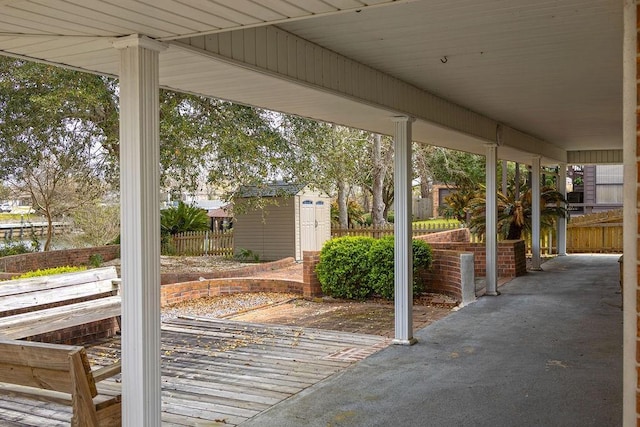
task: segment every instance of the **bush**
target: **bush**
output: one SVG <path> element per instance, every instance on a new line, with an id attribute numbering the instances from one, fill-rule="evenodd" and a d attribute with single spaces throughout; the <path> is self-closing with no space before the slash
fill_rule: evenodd
<path id="1" fill-rule="evenodd" d="M 101 254 L 97 253 L 96 254 L 92 254 L 89 258 L 89 265 L 93 266 L 94 267 L 100 267 L 104 260 Z"/>
<path id="2" fill-rule="evenodd" d="M 5 242 L 4 246 L 0 247 L 0 257 L 15 255 L 18 255 L 26 253 L 30 253 L 36 251 L 32 247 L 23 242 L 18 243 L 10 242 Z"/>
<path id="3" fill-rule="evenodd" d="M 413 291 L 414 295 L 421 293 L 424 289 L 422 282 L 419 280 L 419 275 L 421 271 L 429 269 L 431 267 L 433 258 L 431 246 L 423 240 L 414 239 L 412 242 L 413 258 L 413 277 L 414 275 Z"/>
<path id="4" fill-rule="evenodd" d="M 371 268 L 368 276 L 369 284 L 375 293 L 386 299 L 394 299 L 394 236 L 388 236 L 376 240 L 372 245 L 368 253 L 368 257 Z"/>
<path id="5" fill-rule="evenodd" d="M 394 285 L 394 240 L 393 235 L 376 240 L 372 245 L 368 254 L 369 261 L 371 268 L 368 278 L 371 287 L 375 293 L 386 299 L 393 300 L 395 292 Z M 425 241 L 413 239 L 412 243 L 413 253 L 413 294 L 418 296 L 423 290 L 423 286 L 418 276 L 421 269 L 427 269 L 431 266 L 432 258 L 431 248 Z"/>
<path id="6" fill-rule="evenodd" d="M 329 240 L 321 250 L 319 263 L 316 271 L 324 294 L 339 298 L 363 299 L 370 295 L 372 291 L 369 285 L 368 276 L 370 268 L 368 252 L 375 239 L 367 237 L 343 237 Z"/>
<path id="7" fill-rule="evenodd" d="M 36 277 L 53 275 L 58 274 L 66 273 L 86 270 L 86 267 L 66 266 L 61 266 L 59 267 L 51 268 L 26 272 L 20 275 L 12 277 L 12 279 L 19 279 Z"/>

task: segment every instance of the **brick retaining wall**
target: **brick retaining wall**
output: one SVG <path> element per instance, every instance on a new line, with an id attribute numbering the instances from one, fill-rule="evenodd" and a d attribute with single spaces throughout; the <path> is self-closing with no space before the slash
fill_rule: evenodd
<path id="1" fill-rule="evenodd" d="M 460 252 L 452 250 L 440 250 L 436 249 L 432 251 L 433 257 L 432 268 L 428 270 L 424 270 L 420 272 L 418 278 L 423 284 L 426 292 L 442 293 L 450 296 L 454 298 L 458 301 L 462 301 L 462 278 Z"/>
<path id="2" fill-rule="evenodd" d="M 303 293 L 303 283 L 298 281 L 282 279 L 270 279 L 240 277 L 215 279 L 162 285 L 161 290 L 161 307 L 204 297 L 210 297 L 228 294 L 248 292 L 262 292 Z"/>
<path id="3" fill-rule="evenodd" d="M 526 273 L 526 263 L 525 242 L 522 240 L 513 240 L 511 241 L 502 241 L 498 243 L 498 277 L 503 278 L 511 278 L 520 276 Z M 442 243 L 434 242 L 430 243 L 432 249 L 447 250 L 452 250 L 460 252 L 473 252 L 475 257 L 474 270 L 476 277 L 486 277 L 486 247 L 484 243 L 455 242 L 447 243 Z M 422 239 L 421 236 L 416 238 Z"/>
<path id="4" fill-rule="evenodd" d="M 190 272 L 164 273 L 161 274 L 161 285 L 166 285 L 174 283 L 180 283 L 198 281 L 202 278 L 205 279 L 218 279 L 236 277 L 247 277 L 255 275 L 257 273 L 274 270 L 278 270 L 295 264 L 296 262 L 293 256 L 276 261 L 252 264 L 239 269 L 218 271 L 189 273 Z"/>
<path id="5" fill-rule="evenodd" d="M 8 273 L 21 273 L 40 269 L 53 268 L 63 266 L 78 266 L 89 265 L 89 260 L 92 255 L 100 255 L 103 261 L 110 261 L 120 256 L 120 245 L 109 245 L 105 246 L 77 249 L 59 250 L 44 252 L 38 252 L 2 257 L 0 259 L 0 271 Z"/>

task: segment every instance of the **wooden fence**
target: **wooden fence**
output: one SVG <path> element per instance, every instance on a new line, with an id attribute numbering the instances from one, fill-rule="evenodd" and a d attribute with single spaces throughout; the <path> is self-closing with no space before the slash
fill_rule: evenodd
<path id="1" fill-rule="evenodd" d="M 331 238 L 347 236 L 361 236 L 377 238 L 394 235 L 394 227 L 392 223 L 390 225 L 382 227 L 365 226 L 361 227 L 352 227 L 347 229 L 341 228 L 331 228 Z M 425 223 L 423 224 L 414 224 L 412 228 L 413 236 L 417 236 L 444 231 L 452 230 L 465 227 L 463 225 L 456 223 L 442 223 L 438 224 L 434 223 Z"/>
<path id="2" fill-rule="evenodd" d="M 163 244 L 162 251 L 163 254 L 194 256 L 212 255 L 223 256 L 229 256 L 233 255 L 233 230 L 228 231 L 200 231 L 179 233 L 172 236 Z"/>
<path id="3" fill-rule="evenodd" d="M 566 246 L 567 253 L 623 253 L 623 239 L 622 210 L 616 210 L 576 217 L 572 217 L 567 225 Z M 540 245 L 541 255 L 551 255 L 557 253 L 557 240 L 556 229 L 549 231 L 542 231 Z M 531 236 L 525 233 L 522 238 L 526 241 L 527 253 L 531 253 Z M 480 242 L 477 236 L 472 236 L 472 242 Z"/>
<path id="4" fill-rule="evenodd" d="M 623 211 L 620 209 L 571 218 L 567 228 L 567 252 L 572 253 L 623 253 Z"/>

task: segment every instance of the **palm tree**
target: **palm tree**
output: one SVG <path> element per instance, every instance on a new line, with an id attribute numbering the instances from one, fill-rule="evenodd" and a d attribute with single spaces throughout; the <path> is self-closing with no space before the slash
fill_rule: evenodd
<path id="1" fill-rule="evenodd" d="M 520 193 L 520 198 L 515 201 L 515 192 L 511 188 L 507 195 L 497 192 L 498 208 L 497 223 L 498 233 L 507 240 L 520 240 L 524 231 L 530 234 L 532 227 L 532 193 L 530 188 Z M 552 187 L 542 187 L 540 197 L 541 215 L 540 213 L 541 226 L 543 230 L 552 228 L 556 219 L 562 217 L 568 217 L 568 211 L 566 207 L 566 201 L 563 195 Z M 486 199 L 483 195 L 477 197 L 470 202 L 471 219 L 469 227 L 472 232 L 481 235 L 485 235 L 486 217 Z"/>
<path id="2" fill-rule="evenodd" d="M 449 219 L 456 219 L 460 222 L 468 225 L 468 222 L 470 218 L 470 203 L 478 197 L 477 191 L 467 187 L 465 187 L 457 190 L 444 197 L 445 204 L 440 206 L 439 209 L 440 214 Z"/>

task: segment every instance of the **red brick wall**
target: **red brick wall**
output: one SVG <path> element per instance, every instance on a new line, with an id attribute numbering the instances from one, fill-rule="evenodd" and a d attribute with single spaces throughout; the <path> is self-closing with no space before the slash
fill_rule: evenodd
<path id="1" fill-rule="evenodd" d="M 303 295 L 306 298 L 318 297 L 322 295 L 321 285 L 317 276 L 316 267 L 320 259 L 320 251 L 303 251 Z"/>
<path id="2" fill-rule="evenodd" d="M 503 241 L 498 243 L 498 277 L 516 277 L 526 273 L 526 250 L 524 241 L 519 240 L 517 241 Z M 442 243 L 434 242 L 430 243 L 432 249 L 447 250 L 454 250 L 460 252 L 471 252 L 475 254 L 474 269 L 475 277 L 486 277 L 486 248 L 484 243 L 466 243 L 460 242 Z M 419 239 L 423 239 L 428 236 L 420 236 Z"/>
<path id="3" fill-rule="evenodd" d="M 90 257 L 95 254 L 102 256 L 103 261 L 109 261 L 119 257 L 120 249 L 120 245 L 109 245 L 109 246 L 42 252 L 31 253 L 9 256 L 0 258 L 0 271 L 11 273 L 19 273 L 41 269 L 63 266 L 75 266 L 88 265 Z"/>
<path id="4" fill-rule="evenodd" d="M 26 340 L 59 344 L 78 345 L 85 345 L 99 339 L 113 337 L 119 329 L 116 319 L 112 318 L 63 329 L 27 338 Z"/>
<path id="5" fill-rule="evenodd" d="M 303 290 L 303 284 L 298 281 L 279 279 L 272 279 L 250 278 L 227 278 L 196 281 L 163 285 L 161 288 L 161 306 L 165 306 L 203 297 L 209 297 L 235 293 L 248 292 L 269 292 L 298 293 L 302 294 Z"/>
<path id="6" fill-rule="evenodd" d="M 446 294 L 462 302 L 462 280 L 460 256 L 462 252 L 451 250 L 445 250 L 433 249 L 433 256 L 432 269 L 420 272 L 419 277 L 425 287 L 425 291 Z"/>
<path id="7" fill-rule="evenodd" d="M 239 269 L 224 271 L 217 271 L 193 273 L 186 272 L 170 273 L 165 273 L 161 274 L 161 285 L 197 281 L 201 278 L 208 279 L 214 279 L 236 277 L 247 277 L 260 272 L 280 269 L 295 264 L 295 260 L 292 256 L 284 259 L 276 261 L 264 263 L 258 263 Z"/>
<path id="8" fill-rule="evenodd" d="M 429 243 L 441 243 L 462 242 L 466 243 L 470 241 L 470 233 L 468 228 L 461 228 L 457 229 L 451 230 L 435 233 L 432 233 L 418 237 L 422 240 Z"/>

